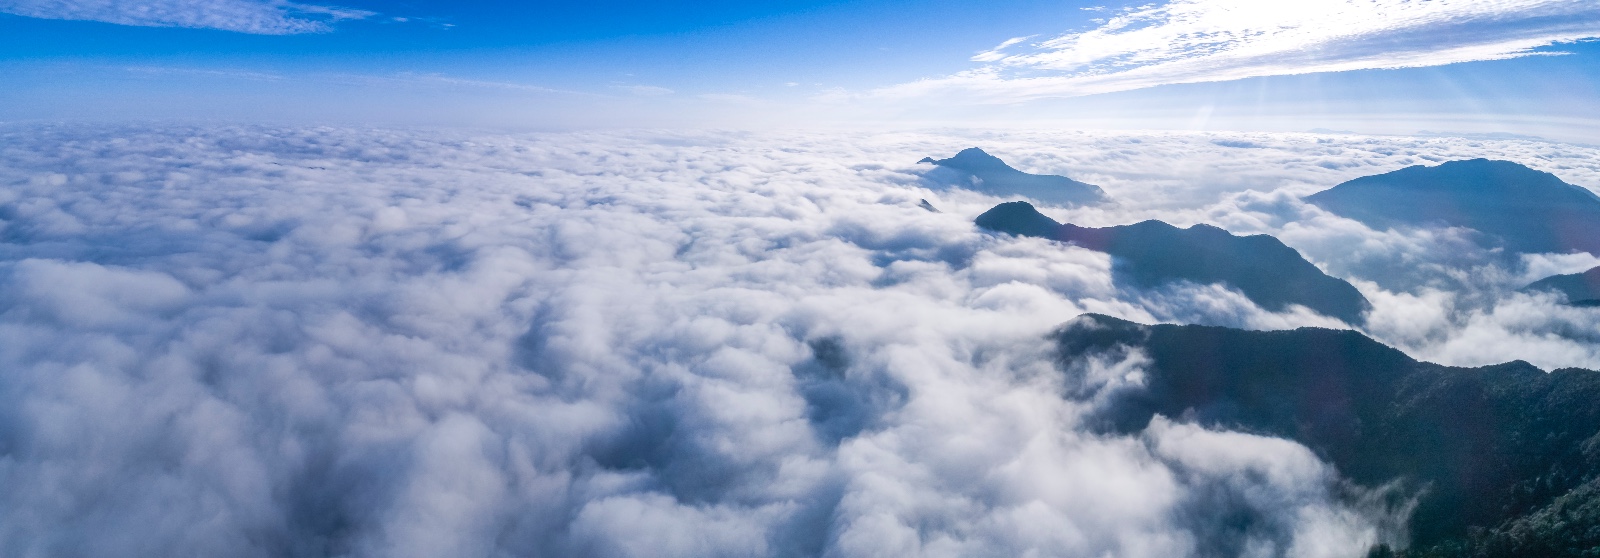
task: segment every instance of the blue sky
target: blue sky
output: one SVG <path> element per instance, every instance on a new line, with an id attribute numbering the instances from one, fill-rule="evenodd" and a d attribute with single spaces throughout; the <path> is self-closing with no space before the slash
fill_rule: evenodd
<path id="1" fill-rule="evenodd" d="M 12 77 L 0 85 L 0 120 L 166 118 L 525 127 L 879 125 L 977 127 L 1047 125 L 1221 129 L 1344 129 L 1391 133 L 1421 130 L 1528 133 L 1584 140 L 1600 115 L 1600 51 L 1600 7 L 1587 0 L 1310 0 L 1288 3 L 1259 0 L 1174 0 L 1164 3 L 872 1 L 471 3 L 355 1 L 324 5 L 261 0 L 160 0 L 139 3 L 84 0 L 0 0 L 0 69 Z"/>
<path id="2" fill-rule="evenodd" d="M 1019 30 L 1049 32 L 1086 23 L 1092 14 L 1058 2 L 1027 2 L 998 7 L 956 2 L 651 2 L 604 1 L 555 4 L 486 3 L 477 5 L 346 3 L 349 8 L 384 13 L 363 19 L 329 23 L 330 32 L 275 36 L 203 29 L 157 28 L 19 17 L 0 18 L 0 46 L 8 58 L 34 61 L 68 59 L 155 63 L 208 68 L 249 68 L 283 73 L 338 72 L 384 75 L 401 72 L 439 73 L 466 78 L 598 92 L 616 84 L 654 84 L 703 92 L 733 91 L 803 82 L 808 86 L 874 86 L 965 69 L 970 55 Z"/>

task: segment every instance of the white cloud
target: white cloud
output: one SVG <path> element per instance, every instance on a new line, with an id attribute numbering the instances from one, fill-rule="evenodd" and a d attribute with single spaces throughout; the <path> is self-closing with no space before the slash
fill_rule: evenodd
<path id="1" fill-rule="evenodd" d="M 1012 39 L 972 58 L 987 65 L 950 76 L 926 79 L 876 90 L 874 96 L 900 97 L 945 93 L 970 95 L 991 102 L 1010 102 L 1045 97 L 1068 97 L 1129 90 L 1168 84 L 1223 81 L 1254 77 L 1368 69 L 1409 68 L 1530 56 L 1538 47 L 1600 37 L 1600 8 L 1585 0 L 1310 0 L 1287 2 L 1268 0 L 1172 0 L 1162 5 L 1151 4 L 1127 9 L 1093 29 L 1061 35 L 1016 49 L 1024 40 Z"/>
<path id="2" fill-rule="evenodd" d="M 371 17 L 377 13 L 363 10 L 295 3 L 282 0 L 160 0 L 136 2 L 113 0 L 0 0 L 0 12 L 35 18 L 97 21 L 122 25 L 211 29 L 257 34 L 277 35 L 326 32 L 333 30 L 329 23 Z"/>
<path id="3" fill-rule="evenodd" d="M 1524 141 L 1271 134 L 1066 133 L 880 134 L 586 133 L 503 136 L 331 129 L 15 126 L 0 129 L 0 378 L 0 545 L 8 554 L 65 556 L 728 555 L 1196 555 L 1229 543 L 1301 555 L 1353 555 L 1392 534 L 1390 512 L 1347 499 L 1333 470 L 1293 443 L 1162 420 L 1136 436 L 1099 436 L 1079 428 L 1087 403 L 1069 400 L 1044 334 L 1082 311 L 1265 328 L 1327 323 L 1306 313 L 1267 314 L 1226 289 L 1201 284 L 1143 293 L 1113 284 L 1105 255 L 1034 239 L 1003 238 L 975 230 L 970 219 L 998 201 L 969 192 L 929 191 L 911 172 L 915 160 L 978 144 L 1033 172 L 1063 172 L 1104 186 L 1123 206 L 1047 211 L 1084 224 L 1114 224 L 1140 218 L 1217 222 L 1241 232 L 1274 231 L 1333 271 L 1365 269 L 1338 244 L 1414 257 L 1432 252 L 1433 232 L 1367 231 L 1304 207 L 1288 195 L 1420 161 L 1498 153 L 1587 185 L 1600 184 L 1595 149 Z M 1593 341 L 1552 338 L 1550 330 L 1600 330 L 1591 309 L 1540 319 L 1554 302 L 1507 294 L 1463 314 L 1431 313 L 1433 294 L 1396 291 L 1379 333 L 1452 358 L 1475 359 L 1535 349 L 1572 362 L 1594 362 Z M 1137 384 L 1142 363 L 1135 354 L 1094 374 L 1102 385 Z M 1214 517 L 1252 517 L 1247 540 L 1218 541 Z M 1481 332 L 1502 332 L 1491 355 L 1482 352 Z M 916 207 L 928 197 L 943 213 Z"/>
<path id="4" fill-rule="evenodd" d="M 1003 53 L 1003 50 L 1032 38 L 1031 36 L 1010 38 L 991 49 L 976 54 L 972 57 L 972 61 L 989 62 L 999 61 L 1007 57 Z"/>

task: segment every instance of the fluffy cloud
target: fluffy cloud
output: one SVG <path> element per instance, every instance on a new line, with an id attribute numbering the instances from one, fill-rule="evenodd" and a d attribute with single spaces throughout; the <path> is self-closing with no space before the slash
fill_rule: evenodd
<path id="1" fill-rule="evenodd" d="M 175 27 L 210 29 L 256 34 L 277 35 L 326 32 L 331 30 L 330 22 L 366 18 L 377 14 L 368 11 L 297 3 L 280 0 L 163 0 L 132 2 L 113 0 L 0 0 L 0 12 L 35 18 L 97 21 L 130 26 Z"/>
<path id="2" fill-rule="evenodd" d="M 1113 285 L 1105 255 L 1039 240 L 989 236 L 970 223 L 997 200 L 964 191 L 928 191 L 910 161 L 979 144 L 1034 172 L 1063 172 L 1104 186 L 1123 205 L 1050 212 L 1089 225 L 1147 217 L 1217 222 L 1238 232 L 1274 231 L 1338 274 L 1429 255 L 1442 232 L 1366 230 L 1298 203 L 1292 194 L 1415 162 L 1490 154 L 1526 162 L 1584 185 L 1600 175 L 1592 149 L 1531 142 L 1276 135 L 1014 133 L 1007 135 L 570 134 L 494 136 L 366 130 L 11 126 L 0 130 L 0 376 L 0 554 L 17 555 L 439 556 L 1058 555 L 1169 556 L 1195 554 L 1346 556 L 1399 536 L 1396 517 L 1297 444 L 1163 420 L 1130 438 L 1090 434 L 1078 422 L 1091 405 L 1054 364 L 1046 333 L 1082 311 L 1147 321 L 1182 320 L 1261 328 L 1335 324 L 1306 312 L 1267 313 L 1220 286 L 1186 285 L 1145 293 Z M 1491 358 L 1473 336 L 1487 333 L 1582 349 L 1594 341 L 1549 333 L 1593 322 L 1593 310 L 1571 309 L 1554 322 L 1537 317 L 1555 302 L 1511 293 L 1458 303 L 1437 283 L 1388 288 L 1364 281 L 1364 290 L 1399 301 L 1365 327 L 1456 359 Z M 1082 366 L 1100 387 L 1139 383 L 1135 354 Z M 1527 268 L 1562 269 L 1585 262 L 1547 257 Z M 1226 529 L 1215 520 L 1248 516 L 1251 529 Z M 1347 244 L 1377 256 L 1342 255 Z M 1593 352 L 1559 357 L 1593 363 Z M 916 207 L 926 197 L 943 213 Z"/>
<path id="3" fill-rule="evenodd" d="M 1174 0 L 1128 8 L 1090 29 L 1041 40 L 1018 48 L 1031 37 L 1012 38 L 972 58 L 987 65 L 951 76 L 923 80 L 877 90 L 875 94 L 894 97 L 959 91 L 1002 103 L 1042 97 L 1068 97 L 1129 90 L 1168 84 L 1221 81 L 1253 77 L 1351 70 L 1426 67 L 1462 62 L 1505 59 L 1533 55 L 1538 47 L 1600 37 L 1600 9 L 1582 0 L 1516 0 L 1489 2 L 1474 0 L 1308 0 L 1290 3 L 1267 0 Z"/>

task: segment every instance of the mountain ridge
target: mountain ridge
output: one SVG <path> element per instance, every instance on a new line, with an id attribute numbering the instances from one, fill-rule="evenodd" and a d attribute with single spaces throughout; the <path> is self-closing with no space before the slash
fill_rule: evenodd
<path id="1" fill-rule="evenodd" d="M 1236 236 L 1220 228 L 1199 223 L 1184 230 L 1154 219 L 1129 225 L 1095 228 L 1059 223 L 1038 212 L 1032 205 L 1021 201 L 1001 203 L 975 219 L 975 224 L 986 229 L 1017 235 L 1053 239 L 1112 255 L 1114 278 L 1141 288 L 1151 288 L 1183 279 L 1201 284 L 1223 283 L 1235 288 L 1258 305 L 1272 311 L 1282 311 L 1295 303 L 1351 324 L 1358 323 L 1371 305 L 1355 287 L 1340 279 L 1328 276 L 1294 250 L 1269 235 Z"/>

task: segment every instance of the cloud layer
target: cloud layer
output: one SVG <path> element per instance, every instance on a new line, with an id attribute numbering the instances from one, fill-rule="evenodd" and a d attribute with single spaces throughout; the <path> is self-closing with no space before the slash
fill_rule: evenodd
<path id="1" fill-rule="evenodd" d="M 507 556 L 1220 555 L 1348 556 L 1401 536 L 1393 510 L 1371 504 L 1374 487 L 1350 487 L 1306 449 L 1289 442 L 1161 420 L 1136 436 L 1094 436 L 1078 426 L 1092 400 L 1072 400 L 1044 335 L 1084 310 L 1148 321 L 1179 320 L 1262 328 L 1339 324 L 1308 312 L 1267 313 L 1219 286 L 1179 285 L 1149 293 L 1118 288 L 1105 255 L 1039 240 L 988 236 L 970 222 L 997 199 L 925 188 L 910 162 L 979 144 L 1031 172 L 1064 172 L 1104 186 L 1123 206 L 1051 212 L 1090 225 L 1145 217 L 1214 222 L 1239 232 L 1274 231 L 1337 274 L 1422 262 L 1448 280 L 1458 263 L 1428 259 L 1448 233 L 1365 230 L 1297 203 L 1293 193 L 1427 159 L 1498 153 L 1591 185 L 1600 174 L 1595 150 L 1532 142 L 1246 134 L 781 135 L 616 133 L 498 136 L 329 129 L 10 127 L 0 129 L 0 376 L 0 551 L 0 555 Z M 1435 282 L 1391 288 L 1361 282 L 1370 297 L 1393 297 L 1378 332 L 1454 359 L 1493 358 L 1539 346 L 1563 349 L 1546 358 L 1595 364 L 1594 341 L 1549 334 L 1581 326 L 1596 332 L 1594 310 L 1552 314 L 1554 301 L 1500 294 L 1460 301 Z M 1101 383 L 1139 382 L 1140 354 L 1073 365 Z M 1585 263 L 1548 257 L 1526 267 L 1562 270 Z M 1491 334 L 1499 343 L 1487 350 L 1470 336 Z M 1501 269 L 1490 256 L 1469 269 Z M 1251 528 L 1217 524 L 1243 516 Z M 926 197 L 943 213 L 916 207 Z"/>
<path id="2" fill-rule="evenodd" d="M 1097 28 L 1034 41 L 1029 37 L 1012 38 L 972 58 L 986 65 L 950 76 L 923 80 L 876 90 L 874 95 L 896 97 L 946 93 L 969 95 L 992 102 L 1011 102 L 1044 97 L 1069 97 L 1138 89 L 1167 84 L 1223 81 L 1255 77 L 1369 69 L 1410 68 L 1531 56 L 1542 46 L 1600 37 L 1600 8 L 1581 0 L 1310 0 L 1290 3 L 1267 0 L 1173 0 L 1126 9 L 1102 21 Z"/>
<path id="3" fill-rule="evenodd" d="M 289 2 L 284 0 L 163 0 L 132 2 L 113 0 L 0 0 L 0 12 L 35 18 L 96 21 L 130 26 L 177 27 L 220 30 L 254 34 L 279 35 L 328 32 L 332 30 L 331 23 L 346 20 L 367 18 L 377 14 L 368 11 Z"/>

